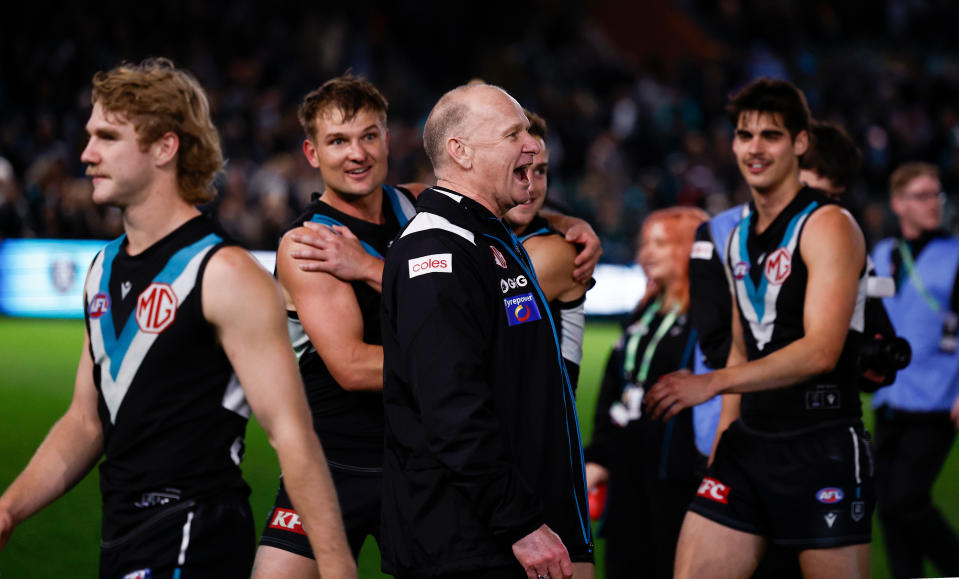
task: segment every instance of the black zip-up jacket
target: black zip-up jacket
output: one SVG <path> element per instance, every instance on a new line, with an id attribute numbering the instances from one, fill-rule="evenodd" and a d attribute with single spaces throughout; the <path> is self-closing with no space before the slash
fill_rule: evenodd
<path id="1" fill-rule="evenodd" d="M 545 523 L 562 538 L 573 561 L 593 561 L 581 444 L 572 391 L 560 353 L 557 329 L 527 256 L 517 238 L 491 212 L 472 200 L 447 189 L 432 188 L 422 192 L 417 203 L 418 213 L 393 244 L 387 256 L 383 278 L 384 403 L 386 420 L 382 533 L 383 569 L 399 576 L 427 577 L 441 574 L 518 565 L 510 546 Z"/>

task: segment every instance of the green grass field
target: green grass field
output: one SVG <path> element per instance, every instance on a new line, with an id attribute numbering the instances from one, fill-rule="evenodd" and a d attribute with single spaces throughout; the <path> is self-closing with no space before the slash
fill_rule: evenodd
<path id="1" fill-rule="evenodd" d="M 82 343 L 82 323 L 78 321 L 31 320 L 0 318 L 0 488 L 5 488 L 25 465 L 53 422 L 64 412 L 70 399 L 76 362 Z M 97 575 L 100 510 L 97 475 L 93 472 L 65 496 L 17 528 L 7 548 L 0 555 L 0 577 L 8 579 L 59 577 L 92 577 Z M 590 322 L 587 326 L 578 406 L 585 440 L 590 438 L 596 391 L 608 351 L 618 335 L 618 327 L 612 323 Z M 263 521 L 272 503 L 277 484 L 278 466 L 262 430 L 255 422 L 251 422 L 248 432 L 247 456 L 243 464 L 244 475 L 253 488 L 251 500 L 260 525 Z M 954 450 L 935 489 L 935 496 L 949 520 L 959 525 L 959 493 L 955 490 L 959 476 L 959 456 Z M 379 577 L 379 554 L 373 542 L 369 540 L 361 553 L 360 577 Z M 882 550 L 880 533 L 875 530 L 872 559 L 874 578 L 884 578 L 888 575 Z M 602 540 L 597 542 L 598 556 L 601 561 Z M 927 575 L 935 577 L 935 571 L 929 567 Z M 601 562 L 597 575 L 602 576 Z"/>

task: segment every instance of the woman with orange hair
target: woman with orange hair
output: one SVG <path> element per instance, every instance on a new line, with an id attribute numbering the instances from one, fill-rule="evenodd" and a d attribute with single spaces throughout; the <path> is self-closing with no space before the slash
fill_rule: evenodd
<path id="1" fill-rule="evenodd" d="M 664 374 L 693 366 L 696 337 L 688 319 L 689 295 L 688 262 L 697 227 L 709 217 L 704 211 L 690 207 L 674 207 L 653 212 L 644 221 L 637 258 L 647 278 L 646 292 L 626 324 L 623 335 L 611 353 L 597 403 L 592 442 L 586 450 L 587 485 L 591 490 L 608 482 L 608 498 L 600 534 L 606 538 L 606 576 L 611 579 L 619 577 L 672 577 L 676 542 L 687 505 L 696 491 L 707 459 L 696 449 L 691 408 L 666 423 L 644 416 L 641 401 L 646 388 Z"/>

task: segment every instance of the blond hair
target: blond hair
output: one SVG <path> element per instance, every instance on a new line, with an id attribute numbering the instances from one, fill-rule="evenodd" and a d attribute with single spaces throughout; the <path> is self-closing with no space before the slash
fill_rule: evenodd
<path id="1" fill-rule="evenodd" d="M 99 71 L 93 76 L 92 103 L 101 105 L 105 112 L 116 114 L 132 124 L 143 149 L 169 132 L 175 133 L 180 141 L 177 156 L 177 177 L 180 196 L 189 203 L 199 204 L 211 201 L 217 195 L 212 183 L 224 165 L 218 132 L 211 120 L 209 102 L 204 90 L 190 73 L 176 68 L 170 60 L 165 58 L 149 58 L 137 64 L 124 63 L 109 71 Z"/>

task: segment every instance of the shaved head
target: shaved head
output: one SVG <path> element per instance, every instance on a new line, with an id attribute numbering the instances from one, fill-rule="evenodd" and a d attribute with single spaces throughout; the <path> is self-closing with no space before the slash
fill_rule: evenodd
<path id="1" fill-rule="evenodd" d="M 424 127 L 424 148 L 435 170 L 441 168 L 447 160 L 446 143 L 450 137 L 472 134 L 474 128 L 483 117 L 478 114 L 477 104 L 484 102 L 488 99 L 503 96 L 513 100 L 504 90 L 493 85 L 472 83 L 454 88 L 441 97 L 431 111 Z"/>

